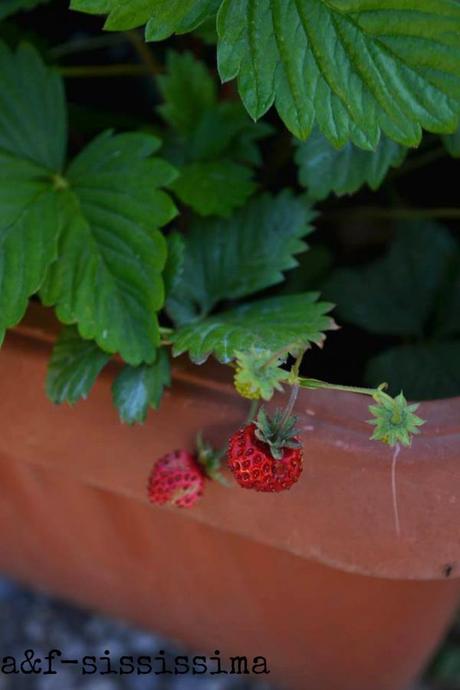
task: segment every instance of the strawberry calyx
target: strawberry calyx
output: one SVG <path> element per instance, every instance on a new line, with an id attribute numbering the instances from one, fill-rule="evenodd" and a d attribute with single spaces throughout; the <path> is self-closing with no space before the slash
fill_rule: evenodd
<path id="1" fill-rule="evenodd" d="M 222 459 L 225 454 L 225 449 L 221 450 L 217 450 L 208 442 L 204 440 L 201 432 L 198 432 L 196 439 L 196 452 L 197 460 L 204 473 L 207 478 L 218 482 L 225 486 L 229 486 L 221 471 L 222 463 Z"/>
<path id="2" fill-rule="evenodd" d="M 234 384 L 237 391 L 242 397 L 252 400 L 262 399 L 268 401 L 273 397 L 275 391 L 283 391 L 283 383 L 289 379 L 290 373 L 281 368 L 287 358 L 275 356 L 268 350 L 253 348 L 247 352 L 235 351 L 235 367 Z"/>
<path id="3" fill-rule="evenodd" d="M 267 445 L 273 458 L 280 461 L 283 457 L 285 448 L 294 449 L 300 448 L 301 444 L 297 437 L 299 432 L 295 427 L 297 421 L 297 417 L 290 415 L 286 415 L 285 411 L 277 409 L 272 417 L 268 416 L 263 408 L 261 408 L 255 421 L 255 434 L 256 438 Z"/>

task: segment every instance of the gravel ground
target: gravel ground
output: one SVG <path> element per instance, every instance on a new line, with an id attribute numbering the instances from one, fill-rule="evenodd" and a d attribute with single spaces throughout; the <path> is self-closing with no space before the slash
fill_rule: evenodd
<path id="1" fill-rule="evenodd" d="M 108 648 L 113 660 L 125 655 L 137 657 L 144 655 L 153 656 L 161 650 L 165 650 L 165 658 L 169 660 L 188 653 L 172 642 L 103 616 L 78 609 L 51 598 L 43 594 L 26 591 L 4 579 L 0 579 L 0 657 L 11 655 L 22 661 L 26 649 L 33 649 L 37 657 L 44 657 L 52 649 L 61 649 L 67 658 L 82 658 L 86 655 L 102 656 Z M 81 675 L 81 669 L 71 666 L 60 666 L 58 675 L 46 675 L 0 674 L 0 690 L 120 690 L 241 690 L 275 690 L 271 685 L 206 675 L 195 676 L 189 675 L 176 676 L 134 675 Z M 437 680 L 411 690 L 460 690 L 460 630 L 457 625 L 437 659 Z"/>
<path id="2" fill-rule="evenodd" d="M 44 657 L 51 649 L 58 648 L 64 652 L 67 658 L 82 658 L 86 655 L 104 655 L 104 650 L 109 649 L 112 659 L 125 655 L 137 657 L 144 655 L 154 656 L 160 650 L 165 650 L 165 659 L 188 653 L 172 642 L 100 615 L 86 612 L 50 598 L 43 594 L 25 591 L 0 578 L 0 658 L 9 655 L 22 660 L 26 649 L 33 649 L 37 657 Z M 275 690 L 272 686 L 262 683 L 255 683 L 205 675 L 194 676 L 188 675 L 177 676 L 131 675 L 118 676 L 81 675 L 81 670 L 73 666 L 60 667 L 58 675 L 0 675 L 0 690 L 120 690 L 244 690 Z"/>

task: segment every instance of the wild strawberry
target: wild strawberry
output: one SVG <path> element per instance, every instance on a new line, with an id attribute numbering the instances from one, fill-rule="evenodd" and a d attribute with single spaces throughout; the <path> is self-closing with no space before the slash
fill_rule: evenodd
<path id="1" fill-rule="evenodd" d="M 185 450 L 179 450 L 167 454 L 155 462 L 149 478 L 148 489 L 148 496 L 150 501 L 158 505 L 163 505 L 167 504 L 179 507 L 191 508 L 202 497 L 205 479 L 211 479 L 227 485 L 226 481 L 220 473 L 221 458 L 225 451 L 218 452 L 198 434 L 196 441 L 196 452 L 193 454 Z"/>
<path id="2" fill-rule="evenodd" d="M 293 416 L 285 420 L 283 413 L 278 411 L 272 420 L 261 410 L 256 421 L 244 427 L 235 433 L 229 441 L 228 456 L 229 467 L 239 485 L 244 488 L 265 492 L 280 492 L 288 489 L 299 480 L 303 468 L 303 453 L 302 448 L 294 428 L 296 420 Z"/>
<path id="3" fill-rule="evenodd" d="M 155 462 L 149 479 L 148 490 L 149 501 L 158 505 L 163 505 L 167 504 L 187 508 L 191 507 L 202 497 L 205 477 L 205 473 L 199 464 L 195 455 L 185 450 L 178 450 L 167 454 Z"/>

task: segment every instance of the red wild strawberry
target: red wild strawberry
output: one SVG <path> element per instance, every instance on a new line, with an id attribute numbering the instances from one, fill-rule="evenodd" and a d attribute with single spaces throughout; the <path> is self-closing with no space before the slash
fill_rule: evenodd
<path id="1" fill-rule="evenodd" d="M 149 501 L 158 505 L 163 505 L 167 504 L 187 508 L 192 507 L 202 496 L 205 477 L 202 467 L 198 463 L 195 455 L 185 450 L 178 450 L 167 454 L 155 462 L 149 479 L 148 490 Z"/>
<path id="2" fill-rule="evenodd" d="M 303 467 L 303 451 L 294 427 L 296 420 L 293 416 L 285 420 L 283 413 L 278 411 L 272 420 L 261 409 L 256 422 L 248 425 L 236 432 L 229 441 L 228 457 L 229 467 L 238 483 L 241 487 L 263 492 L 280 492 L 288 489 L 299 480 Z"/>

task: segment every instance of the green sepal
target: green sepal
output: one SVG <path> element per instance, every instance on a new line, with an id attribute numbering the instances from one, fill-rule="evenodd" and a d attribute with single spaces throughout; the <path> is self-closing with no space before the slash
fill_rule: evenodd
<path id="1" fill-rule="evenodd" d="M 295 449 L 301 447 L 301 444 L 296 437 L 299 432 L 296 428 L 297 416 L 291 416 L 285 419 L 284 411 L 280 409 L 275 410 L 273 417 L 269 417 L 263 408 L 261 408 L 255 422 L 256 427 L 255 432 L 256 438 L 269 446 L 272 457 L 277 460 L 282 460 L 285 448 Z"/>
<path id="2" fill-rule="evenodd" d="M 406 400 L 402 392 L 397 396 L 394 399 L 382 390 L 378 390 L 373 397 L 377 404 L 369 406 L 370 412 L 374 415 L 374 419 L 368 420 L 369 424 L 375 425 L 375 430 L 371 437 L 372 440 L 379 440 L 393 447 L 399 444 L 406 446 L 410 446 L 412 441 L 412 437 L 419 432 L 419 427 L 426 422 L 415 414 L 419 406 L 418 404 L 409 404 Z"/>
<path id="3" fill-rule="evenodd" d="M 198 464 L 200 465 L 207 478 L 218 482 L 224 486 L 229 487 L 230 485 L 221 472 L 222 462 L 222 458 L 225 453 L 225 449 L 218 451 L 208 442 L 204 440 L 201 432 L 198 432 L 196 439 L 196 452 Z"/>
<path id="4" fill-rule="evenodd" d="M 242 397 L 257 400 L 262 399 L 267 401 L 271 399 L 275 391 L 283 391 L 282 382 L 286 382 L 290 378 L 290 373 L 280 368 L 287 358 L 277 357 L 269 350 L 252 348 L 247 352 L 236 351 L 236 372 L 234 378 L 234 384 L 237 391 Z"/>

